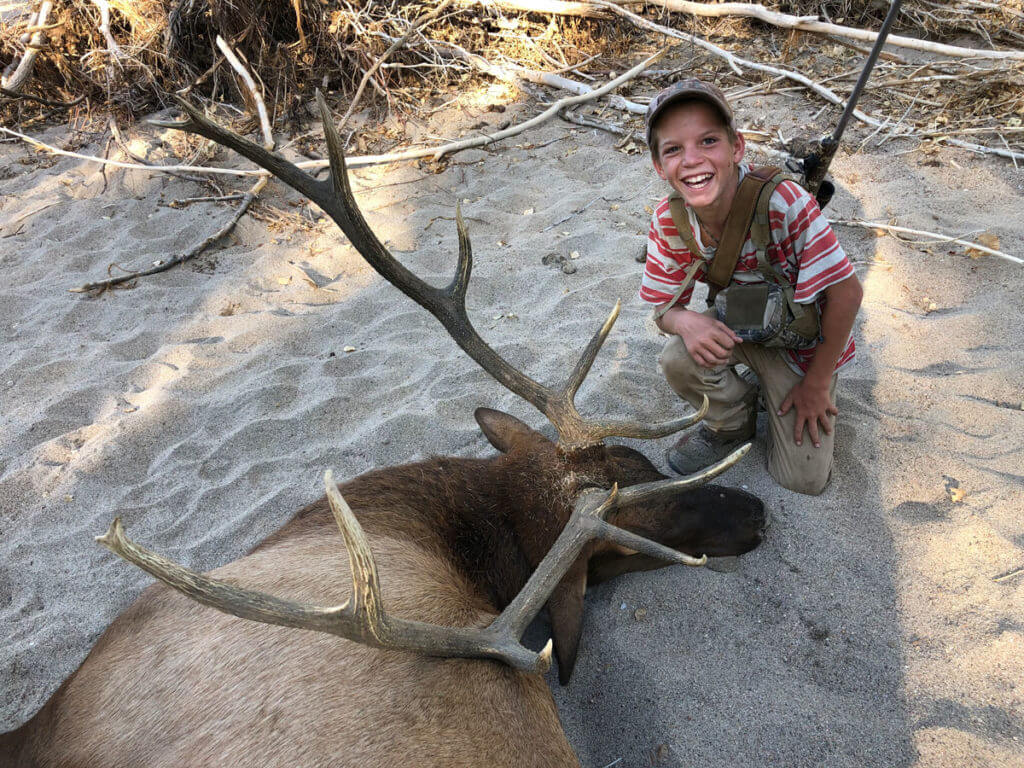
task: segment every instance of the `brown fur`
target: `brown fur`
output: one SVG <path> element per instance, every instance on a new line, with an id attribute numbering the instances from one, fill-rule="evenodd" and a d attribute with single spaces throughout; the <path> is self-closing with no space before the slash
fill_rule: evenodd
<path id="1" fill-rule="evenodd" d="M 29 723 L 0 743 L 0 764 L 71 767 L 246 766 L 569 766 L 578 764 L 561 728 L 554 702 L 543 678 L 490 661 L 434 658 L 368 647 L 325 634 L 258 624 L 212 611 L 159 584 L 150 588 L 107 630 L 83 664 Z M 491 442 L 506 453 L 488 460 L 443 458 L 367 473 L 339 487 L 362 524 L 378 564 L 386 610 L 397 616 L 448 626 L 484 626 L 517 593 L 568 519 L 574 495 L 585 486 L 629 485 L 662 477 L 642 456 L 629 449 L 599 446 L 569 460 L 550 442 L 510 416 L 481 409 L 477 417 Z M 322 605 L 341 604 L 350 594 L 349 559 L 324 499 L 305 508 L 246 557 L 211 572 L 213 576 L 276 595 Z M 692 549 L 713 517 L 730 518 L 722 508 L 684 523 L 685 511 L 677 500 L 654 509 L 623 510 L 613 522 Z M 548 603 L 564 679 L 575 660 L 587 574 L 582 560 Z M 732 555 L 757 545 L 764 518 L 758 507 L 741 510 L 729 531 L 715 533 Z M 628 569 L 631 563 L 606 545 L 594 547 L 609 569 Z"/>

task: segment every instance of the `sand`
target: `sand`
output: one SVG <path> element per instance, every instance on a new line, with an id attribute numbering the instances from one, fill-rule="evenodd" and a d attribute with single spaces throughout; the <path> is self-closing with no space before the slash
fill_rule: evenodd
<path id="1" fill-rule="evenodd" d="M 435 454 L 491 455 L 471 416 L 477 405 L 504 409 L 553 434 L 540 415 L 499 386 L 462 354 L 435 320 L 372 272 L 326 219 L 303 229 L 244 218 L 231 239 L 193 263 L 93 299 L 67 290 L 105 275 L 110 263 L 141 269 L 199 242 L 231 214 L 224 205 L 200 203 L 176 210 L 165 203 L 203 193 L 191 182 L 36 154 L 22 143 L 0 143 L 0 596 L 0 731 L 19 726 L 75 670 L 105 628 L 149 581 L 92 541 L 119 514 L 135 539 L 201 571 L 235 559 L 318 496 L 326 467 L 342 478 Z M 866 290 L 856 330 L 858 361 L 840 381 L 836 476 L 824 495 L 812 499 L 777 488 L 765 473 L 763 440 L 723 481 L 760 494 L 775 523 L 761 548 L 716 570 L 676 568 L 624 577 L 590 592 L 580 658 L 570 687 L 552 685 L 568 735 L 584 766 L 974 766 L 1024 766 L 1024 465 L 1024 273 L 1019 265 L 940 244 L 917 246 L 843 226 L 837 230 Z M 648 209 L 665 193 L 645 155 L 620 152 L 606 135 L 554 121 L 491 150 L 463 152 L 439 175 L 409 165 L 356 172 L 359 199 L 370 223 L 405 264 L 435 285 L 448 282 L 455 263 L 454 205 L 461 201 L 477 255 L 467 307 L 483 337 L 530 376 L 556 385 L 619 297 L 623 312 L 577 401 L 584 413 L 662 420 L 681 410 L 654 362 L 663 342 L 636 296 Z M 925 155 L 896 142 L 854 153 L 855 139 L 833 164 L 839 189 L 831 217 L 896 218 L 901 225 L 956 234 L 987 229 L 1009 253 L 1024 255 L 1024 174 L 1007 162 L 949 149 Z M 488 114 L 467 94 L 410 138 L 528 114 L 526 106 Z M 760 113 L 789 132 L 791 111 L 808 110 L 797 97 L 740 105 L 741 124 Z M 52 127 L 42 137 L 102 154 L 103 140 Z M 307 220 L 315 211 L 277 184 L 266 199 Z M 663 468 L 668 439 L 633 443 Z M 165 134 L 141 126 L 131 134 L 141 147 Z"/>

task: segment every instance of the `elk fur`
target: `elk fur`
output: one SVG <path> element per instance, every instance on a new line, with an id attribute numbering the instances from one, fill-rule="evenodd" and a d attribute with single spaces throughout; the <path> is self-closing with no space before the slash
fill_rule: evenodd
<path id="1" fill-rule="evenodd" d="M 0 765 L 77 767 L 182 766 L 578 766 L 563 730 L 544 678 L 487 660 L 433 658 L 413 653 L 381 650 L 325 634 L 258 624 L 206 608 L 156 583 L 110 626 L 83 664 L 29 723 L 0 739 Z M 570 456 L 512 416 L 481 408 L 476 415 L 486 436 L 503 453 L 491 459 L 441 458 L 367 473 L 339 486 L 363 527 L 378 564 L 383 597 L 389 614 L 447 626 L 486 626 L 518 592 L 568 520 L 574 495 L 585 487 L 626 486 L 663 477 L 639 452 L 603 444 Z M 325 605 L 344 603 L 351 591 L 348 556 L 324 498 L 306 507 L 247 556 L 213 571 L 211 575 L 287 598 Z M 759 502 L 735 491 L 719 507 L 717 491 L 614 513 L 613 522 L 692 553 L 738 554 L 758 545 L 765 520 Z M 588 564 L 600 562 L 607 573 L 649 566 L 608 543 L 591 543 L 547 602 L 561 674 L 566 681 L 576 657 Z"/>

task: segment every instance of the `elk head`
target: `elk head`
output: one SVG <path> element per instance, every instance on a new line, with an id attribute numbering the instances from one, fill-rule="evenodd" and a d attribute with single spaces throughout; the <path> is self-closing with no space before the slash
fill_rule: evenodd
<path id="1" fill-rule="evenodd" d="M 472 264 L 470 242 L 460 213 L 456 211 L 460 256 L 453 281 L 443 289 L 427 284 L 397 261 L 368 227 L 351 193 L 341 143 L 321 93 L 316 93 L 329 150 L 330 178 L 321 182 L 263 148 L 219 126 L 182 99 L 177 100 L 188 119 L 158 125 L 193 132 L 235 150 L 313 201 L 335 221 L 360 253 L 378 273 L 435 316 L 464 351 L 499 382 L 543 412 L 559 433 L 554 443 L 510 415 L 479 408 L 475 415 L 486 437 L 512 467 L 507 476 L 536 475 L 530 487 L 543 489 L 538 499 L 514 500 L 513 524 L 531 573 L 519 593 L 501 600 L 502 613 L 486 628 L 438 627 L 389 616 L 382 606 L 374 561 L 359 524 L 327 472 L 325 484 L 329 505 L 348 546 L 353 580 L 352 600 L 337 608 L 297 604 L 196 574 L 127 540 L 117 519 L 99 542 L 191 598 L 228 613 L 260 621 L 327 632 L 378 647 L 405 649 L 438 656 L 496 658 L 522 670 L 545 671 L 551 662 L 552 642 L 539 655 L 519 643 L 527 624 L 547 603 L 563 685 L 569 678 L 575 661 L 582 624 L 583 598 L 590 570 L 598 580 L 614 573 L 668 563 L 702 566 L 708 555 L 737 555 L 758 545 L 765 522 L 763 506 L 756 498 L 730 489 L 697 488 L 736 463 L 750 447 L 744 446 L 716 465 L 686 478 L 666 479 L 639 451 L 602 443 L 605 437 L 658 438 L 697 423 L 707 410 L 707 399 L 695 414 L 656 426 L 632 421 L 599 421 L 582 418 L 573 400 L 619 313 L 618 303 L 589 343 L 561 388 L 543 386 L 509 364 L 481 339 L 467 317 L 465 298 Z"/>

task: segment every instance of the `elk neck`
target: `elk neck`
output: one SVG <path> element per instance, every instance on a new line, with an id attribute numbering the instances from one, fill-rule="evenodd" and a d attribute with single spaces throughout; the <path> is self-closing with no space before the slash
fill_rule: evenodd
<path id="1" fill-rule="evenodd" d="M 455 565 L 498 612 L 516 596 L 568 521 L 577 483 L 575 474 L 567 470 L 568 464 L 552 453 L 519 451 L 487 459 L 437 457 L 421 462 L 371 471 L 340 486 L 341 491 L 367 533 L 405 539 L 421 547 L 433 549 Z M 324 498 L 299 512 L 291 522 L 259 546 L 266 547 L 312 525 L 334 529 L 334 523 Z"/>

